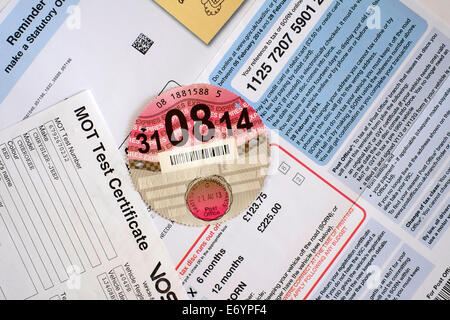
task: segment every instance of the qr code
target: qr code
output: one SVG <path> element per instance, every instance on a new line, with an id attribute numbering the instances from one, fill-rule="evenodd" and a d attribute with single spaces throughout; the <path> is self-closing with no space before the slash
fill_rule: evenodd
<path id="1" fill-rule="evenodd" d="M 154 43 L 152 40 L 142 33 L 137 37 L 137 38 L 132 45 L 132 47 L 133 47 L 144 55 L 145 55 Z"/>

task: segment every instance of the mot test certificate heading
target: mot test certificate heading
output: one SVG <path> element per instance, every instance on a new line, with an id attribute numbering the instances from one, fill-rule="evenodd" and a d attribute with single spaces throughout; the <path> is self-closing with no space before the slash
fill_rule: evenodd
<path id="1" fill-rule="evenodd" d="M 85 91 L 0 133 L 0 298 L 6 299 L 171 299 L 184 298 L 184 292 L 166 252 L 148 216 L 148 210 L 131 184 L 125 164 L 119 153 L 90 92 Z"/>

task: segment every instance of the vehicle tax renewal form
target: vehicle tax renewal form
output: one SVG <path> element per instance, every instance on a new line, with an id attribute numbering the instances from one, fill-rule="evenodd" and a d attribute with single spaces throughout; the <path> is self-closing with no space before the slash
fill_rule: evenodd
<path id="1" fill-rule="evenodd" d="M 450 299 L 450 230 L 450 158 L 448 153 L 450 149 L 450 52 L 449 27 L 431 15 L 415 1 L 376 0 L 272 0 L 257 2 L 199 80 L 224 87 L 247 99 L 273 133 L 271 147 L 272 174 L 266 178 L 262 192 L 239 217 L 221 225 L 194 229 L 170 223 L 155 216 L 154 220 L 173 258 L 190 298 L 267 299 Z"/>
<path id="2" fill-rule="evenodd" d="M 185 293 L 165 249 L 154 228 L 145 205 L 133 187 L 124 162 L 90 92 L 84 91 L 0 133 L 0 299 L 171 299 L 184 298 Z"/>

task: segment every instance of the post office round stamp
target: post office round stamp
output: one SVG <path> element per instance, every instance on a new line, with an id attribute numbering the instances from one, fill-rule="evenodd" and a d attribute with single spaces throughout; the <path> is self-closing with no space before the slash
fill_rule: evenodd
<path id="1" fill-rule="evenodd" d="M 211 176 L 213 177 L 200 178 L 193 181 L 189 184 L 185 197 L 187 205 L 191 213 L 196 217 L 204 221 L 213 221 L 219 219 L 227 213 L 232 202 L 232 194 L 231 189 L 227 182 L 221 176 Z"/>

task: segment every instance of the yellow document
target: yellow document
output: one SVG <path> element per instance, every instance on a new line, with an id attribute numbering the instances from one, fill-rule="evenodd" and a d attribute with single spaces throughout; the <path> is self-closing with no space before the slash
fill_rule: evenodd
<path id="1" fill-rule="evenodd" d="M 153 0 L 156 2 L 196 35 L 204 42 L 208 44 L 214 37 L 233 14 L 237 10 L 244 0 Z"/>

